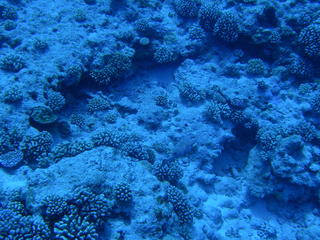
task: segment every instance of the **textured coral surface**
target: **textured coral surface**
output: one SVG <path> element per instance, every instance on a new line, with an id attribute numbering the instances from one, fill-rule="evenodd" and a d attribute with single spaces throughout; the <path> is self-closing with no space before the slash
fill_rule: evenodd
<path id="1" fill-rule="evenodd" d="M 320 240 L 320 146 L 320 3 L 315 0 L 75 0 L 0 0 L 0 240 L 131 240 L 135 239 L 166 240 L 217 240 L 232 239 L 255 240 Z"/>

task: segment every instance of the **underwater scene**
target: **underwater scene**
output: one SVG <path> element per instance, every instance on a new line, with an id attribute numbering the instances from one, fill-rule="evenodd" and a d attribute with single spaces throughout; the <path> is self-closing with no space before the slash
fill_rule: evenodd
<path id="1" fill-rule="evenodd" d="M 0 0 L 0 240 L 320 240 L 320 2 L 316 0 L 26 0 Z"/>

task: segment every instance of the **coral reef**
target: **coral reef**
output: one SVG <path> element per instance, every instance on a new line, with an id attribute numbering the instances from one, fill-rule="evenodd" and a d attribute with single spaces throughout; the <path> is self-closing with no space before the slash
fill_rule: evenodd
<path id="1" fill-rule="evenodd" d="M 16 167 L 20 164 L 22 163 L 23 159 L 23 154 L 22 152 L 18 150 L 14 150 L 0 155 L 0 165 L 5 168 L 12 168 Z"/>
<path id="2" fill-rule="evenodd" d="M 183 17 L 196 17 L 198 13 L 200 4 L 200 2 L 196 0 L 175 0 L 174 5 L 175 5 L 175 9 L 178 15 L 182 16 Z"/>
<path id="3" fill-rule="evenodd" d="M 31 162 L 35 161 L 42 155 L 47 154 L 50 150 L 53 143 L 52 135 L 48 132 L 44 131 L 36 135 L 32 136 L 26 136 L 21 143 L 20 148 L 23 153 L 24 158 L 27 162 Z"/>
<path id="4" fill-rule="evenodd" d="M 60 221 L 55 223 L 54 230 L 55 238 L 58 239 L 83 239 L 94 240 L 98 239 L 98 235 L 94 225 L 88 221 L 86 217 L 81 217 L 76 214 L 72 214 L 68 215 L 67 215 Z"/>
<path id="5" fill-rule="evenodd" d="M 120 183 L 115 186 L 114 191 L 115 198 L 118 202 L 122 203 L 126 203 L 131 202 L 133 198 L 132 193 L 128 184 L 124 183 Z"/>
<path id="6" fill-rule="evenodd" d="M 299 35 L 299 41 L 302 46 L 304 51 L 307 56 L 312 57 L 319 57 L 319 51 L 320 47 L 319 43 L 320 37 L 320 24 L 318 23 L 313 23 L 315 24 L 310 24 L 310 25 L 302 29 Z"/>
<path id="7" fill-rule="evenodd" d="M 63 109 L 64 106 L 66 102 L 65 98 L 60 94 L 62 93 L 50 91 L 47 96 L 47 105 L 52 111 L 57 112 Z"/>
<path id="8" fill-rule="evenodd" d="M 176 187 L 170 186 L 169 185 L 166 192 L 168 201 L 173 205 L 173 208 L 179 219 L 182 224 L 189 224 L 193 222 L 193 216 L 192 209 L 186 198 L 183 195 Z"/>
<path id="9" fill-rule="evenodd" d="M 314 0 L 263 1 L 251 0 L 109 0 L 105 1 L 89 0 L 70 1 L 10 0 L 0 2 L 0 239 L 44 240 L 55 239 L 146 239 L 150 240 L 261 239 L 320 239 L 320 213 L 319 209 L 320 197 L 320 85 L 320 4 Z"/>
<path id="10" fill-rule="evenodd" d="M 167 181 L 173 184 L 178 182 L 183 176 L 183 172 L 181 168 L 179 167 L 179 163 L 177 162 L 171 162 L 163 161 L 163 162 L 155 164 L 154 169 L 155 174 L 160 181 Z"/>
<path id="11" fill-rule="evenodd" d="M 213 33 L 222 40 L 226 42 L 234 42 L 238 39 L 240 30 L 238 22 L 240 21 L 237 18 L 234 13 L 230 12 L 226 12 L 222 14 L 221 14 L 214 26 Z"/>
<path id="12" fill-rule="evenodd" d="M 26 64 L 22 57 L 17 55 L 12 54 L 8 54 L 0 59 L 0 69 L 11 72 L 18 72 L 26 66 Z"/>

